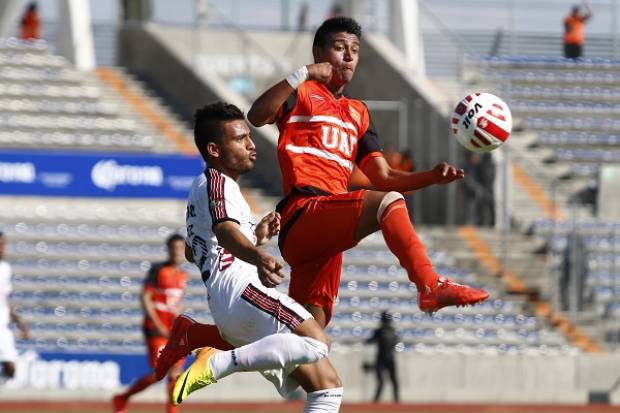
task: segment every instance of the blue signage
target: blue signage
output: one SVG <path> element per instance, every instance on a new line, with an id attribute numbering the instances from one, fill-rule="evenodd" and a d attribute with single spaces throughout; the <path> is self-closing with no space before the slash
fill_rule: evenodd
<path id="1" fill-rule="evenodd" d="M 85 353 L 39 352 L 32 349 L 19 352 L 16 362 L 16 376 L 5 384 L 8 388 L 87 389 L 97 389 L 116 390 L 122 386 L 130 384 L 144 375 L 152 371 L 146 354 Z M 186 361 L 186 366 L 192 361 L 189 357 Z"/>
<path id="2" fill-rule="evenodd" d="M 194 178 L 204 169 L 201 157 L 195 156 L 173 155 L 152 155 L 89 153 L 73 153 L 26 151 L 0 151 L 0 195 L 31 195 L 54 196 L 160 198 L 186 198 Z"/>

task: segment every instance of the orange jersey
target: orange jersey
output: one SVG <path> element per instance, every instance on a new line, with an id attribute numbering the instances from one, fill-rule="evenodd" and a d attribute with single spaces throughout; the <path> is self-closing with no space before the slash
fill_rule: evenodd
<path id="1" fill-rule="evenodd" d="M 382 156 L 377 136 L 367 108 L 361 101 L 343 96 L 336 98 L 324 84 L 314 81 L 306 81 L 295 91 L 289 97 L 280 109 L 276 121 L 280 134 L 278 145 L 278 158 L 283 178 L 283 190 L 285 197 L 294 189 L 304 192 L 311 192 L 321 194 L 337 194 L 347 192 L 347 185 L 355 164 L 362 167 L 365 162 L 375 156 Z"/>
<path id="2" fill-rule="evenodd" d="M 166 263 L 160 263 L 152 266 L 148 273 L 144 283 L 144 290 L 152 293 L 151 297 L 155 308 L 156 313 L 165 326 L 171 328 L 174 320 L 181 311 L 181 304 L 183 295 L 187 282 L 187 274 L 179 268 L 171 266 Z M 145 315 L 143 326 L 147 336 L 157 336 L 159 335 L 152 320 Z"/>
<path id="3" fill-rule="evenodd" d="M 565 25 L 568 27 L 564 36 L 564 44 L 573 44 L 584 45 L 584 18 L 580 16 L 575 17 L 571 16 L 565 17 Z"/>

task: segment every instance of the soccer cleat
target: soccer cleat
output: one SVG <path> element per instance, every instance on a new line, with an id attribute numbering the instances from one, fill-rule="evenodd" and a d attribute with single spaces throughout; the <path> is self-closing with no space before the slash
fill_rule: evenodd
<path id="1" fill-rule="evenodd" d="M 164 378 L 172 366 L 179 360 L 190 354 L 191 350 L 190 350 L 187 336 L 187 332 L 190 326 L 197 322 L 187 315 L 182 314 L 176 318 L 171 329 L 170 336 L 165 346 L 161 351 L 156 362 L 155 375 L 157 380 Z"/>
<path id="2" fill-rule="evenodd" d="M 446 306 L 462 306 L 471 305 L 485 300 L 490 296 L 487 292 L 483 290 L 456 283 L 446 278 L 440 278 L 436 287 L 432 291 L 428 286 L 426 291 L 419 293 L 419 309 L 430 314 Z"/>
<path id="3" fill-rule="evenodd" d="M 113 409 L 114 413 L 125 413 L 125 408 L 127 403 L 127 399 L 121 395 L 115 395 L 112 399 Z"/>
<path id="4" fill-rule="evenodd" d="M 195 360 L 188 369 L 183 372 L 179 377 L 176 382 L 172 392 L 172 405 L 179 405 L 190 393 L 217 382 L 209 366 L 209 361 L 213 355 L 221 351 L 211 347 L 208 347 L 201 350 L 197 355 Z"/>

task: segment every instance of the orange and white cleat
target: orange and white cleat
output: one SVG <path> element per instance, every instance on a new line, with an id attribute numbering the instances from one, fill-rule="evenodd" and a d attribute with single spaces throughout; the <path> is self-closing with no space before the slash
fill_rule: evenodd
<path id="1" fill-rule="evenodd" d="M 427 290 L 419 293 L 419 301 L 418 303 L 420 310 L 430 314 L 444 307 L 451 306 L 463 306 L 472 305 L 484 301 L 489 297 L 489 293 L 483 290 L 474 288 L 454 282 L 446 278 L 440 278 L 434 289 L 427 287 Z"/>
<path id="2" fill-rule="evenodd" d="M 176 362 L 190 354 L 191 351 L 188 343 L 187 332 L 190 326 L 197 322 L 187 315 L 182 314 L 176 318 L 173 324 L 167 344 L 161 351 L 156 362 L 155 375 L 157 380 L 164 378 L 170 369 Z"/>

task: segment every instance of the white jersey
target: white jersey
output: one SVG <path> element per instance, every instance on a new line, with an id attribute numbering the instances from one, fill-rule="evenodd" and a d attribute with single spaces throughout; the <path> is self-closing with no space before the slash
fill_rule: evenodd
<path id="1" fill-rule="evenodd" d="M 11 279 L 12 275 L 12 271 L 10 265 L 5 261 L 0 261 L 0 329 L 8 326 L 10 321 L 9 300 L 9 296 L 12 290 Z"/>
<path id="2" fill-rule="evenodd" d="M 240 288 L 246 285 L 249 281 L 258 279 L 256 267 L 235 257 L 219 245 L 213 230 L 214 225 L 227 220 L 238 223 L 241 231 L 252 243 L 256 244 L 255 225 L 251 210 L 243 196 L 237 183 L 231 178 L 212 168 L 207 168 L 205 172 L 194 180 L 189 196 L 186 215 L 187 233 L 187 243 L 192 249 L 194 260 L 200 271 L 204 282 L 209 289 L 210 294 L 215 294 L 217 286 L 230 287 L 226 284 L 235 283 Z"/>
<path id="3" fill-rule="evenodd" d="M 245 200 L 238 185 L 233 179 L 214 169 L 208 167 L 204 174 L 194 180 L 189 196 L 186 216 L 187 230 L 187 242 L 193 252 L 194 261 L 198 267 L 208 291 L 207 297 L 212 316 L 223 338 L 237 347 L 253 342 L 272 334 L 293 332 L 301 323 L 312 316 L 308 311 L 289 297 L 273 288 L 268 288 L 261 284 L 256 267 L 235 257 L 218 244 L 218 240 L 213 232 L 213 226 L 227 220 L 238 222 L 241 231 L 252 243 L 256 244 L 255 227 L 250 207 Z M 288 374 L 297 366 L 289 366 L 283 369 L 261 372 L 273 384 L 284 397 L 298 385 Z"/>

